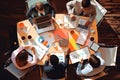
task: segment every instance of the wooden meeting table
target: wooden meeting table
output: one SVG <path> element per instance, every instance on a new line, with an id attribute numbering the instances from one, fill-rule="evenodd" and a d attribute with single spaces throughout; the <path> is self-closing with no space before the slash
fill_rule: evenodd
<path id="1" fill-rule="evenodd" d="M 32 44 L 30 43 L 28 42 L 30 41 L 35 41 L 36 38 L 40 36 L 39 35 L 32 24 L 30 23 L 28 19 L 21 21 L 17 23 L 17 34 L 19 46 L 23 45 Z M 88 39 L 91 39 L 89 38 L 94 37 L 94 42 L 98 43 L 98 35 L 96 23 L 96 20 L 94 20 L 94 22 L 89 26 L 90 30 Z M 55 16 L 55 20 L 56 22 L 54 23 L 53 23 L 56 28 L 64 28 L 64 15 L 67 15 L 65 14 L 56 14 Z M 54 43 L 56 46 L 52 46 L 48 49 L 47 53 L 56 52 L 64 52 L 66 56 L 67 53 L 68 48 L 69 49 L 68 47 L 63 50 L 59 51 L 57 48 L 58 45 L 59 46 L 58 42 L 55 41 Z M 45 60 L 48 59 L 47 54 L 45 54 L 41 60 L 39 60 L 37 64 L 40 65 L 44 65 Z M 28 28 L 26 28 L 27 34 L 25 32 L 21 31 L 23 29 L 22 25 L 23 27 L 24 25 Z M 59 18 L 62 22 L 63 21 L 62 25 L 60 24 L 56 24 L 56 23 L 58 19 L 59 22 Z M 90 49 L 90 54 L 93 54 L 94 52 L 94 51 Z M 70 36 L 69 30 L 70 30 L 72 29 L 68 29 L 68 35 Z M 81 18 L 86 19 L 86 17 L 82 17 L 81 15 Z M 81 46 L 79 47 L 81 48 L 85 46 L 83 45 Z M 71 64 L 71 61 L 68 63 Z M 54 31 L 53 29 L 51 32 Z M 73 29 L 75 29 L 74 27 Z M 25 24 L 22 24 L 23 23 Z"/>

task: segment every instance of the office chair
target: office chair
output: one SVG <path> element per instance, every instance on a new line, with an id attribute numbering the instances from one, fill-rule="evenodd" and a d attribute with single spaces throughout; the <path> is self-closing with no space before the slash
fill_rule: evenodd
<path id="1" fill-rule="evenodd" d="M 107 12 L 107 10 L 100 4 L 95 0 L 90 1 L 96 6 L 96 11 L 97 13 L 96 18 L 96 22 L 97 26 L 99 26 L 101 22 L 104 18 L 104 17 Z"/>
<path id="2" fill-rule="evenodd" d="M 105 69 L 105 65 L 103 65 L 98 68 L 94 69 L 93 70 L 93 71 L 88 74 L 81 77 L 82 80 L 95 80 L 108 74 L 103 70 Z"/>
<path id="3" fill-rule="evenodd" d="M 26 4 L 27 10 L 28 10 L 35 6 L 35 5 L 37 2 L 41 2 L 45 4 L 50 2 L 48 1 L 50 0 L 27 0 L 25 1 L 27 5 Z"/>
<path id="4" fill-rule="evenodd" d="M 100 46 L 100 50 L 102 57 L 105 61 L 105 65 L 108 66 L 116 66 L 116 62 L 117 52 L 118 46 L 116 45 L 109 45 L 103 44 L 99 44 Z"/>
<path id="5" fill-rule="evenodd" d="M 42 65 L 40 69 L 42 69 L 40 71 L 42 72 L 40 72 L 42 75 L 41 74 L 42 80 L 66 80 L 67 74 L 67 68 L 65 71 L 65 77 L 57 79 L 54 79 L 48 78 L 46 74 L 43 70 L 43 66 Z"/>
<path id="6" fill-rule="evenodd" d="M 95 80 L 108 74 L 103 70 L 105 69 L 105 65 L 103 65 L 97 68 L 93 69 L 93 71 L 89 73 L 88 74 L 81 77 L 82 80 Z"/>
<path id="7" fill-rule="evenodd" d="M 45 5 L 50 5 L 51 6 L 51 4 L 49 2 L 49 0 L 27 0 L 26 3 L 26 17 L 28 17 L 28 15 L 30 12 L 32 8 L 34 8 L 37 2 L 41 2 Z M 32 24 L 33 24 L 33 23 L 32 19 L 29 19 Z"/>
<path id="8" fill-rule="evenodd" d="M 111 70 L 117 67 L 116 62 L 117 54 L 118 46 L 116 45 L 111 45 L 103 44 L 99 44 L 100 46 L 100 52 L 103 54 L 101 54 L 103 59 L 105 60 L 105 66 L 106 66 L 104 71 L 108 73 L 109 74 Z"/>
<path id="9" fill-rule="evenodd" d="M 108 45 L 103 43 L 99 43 L 100 46 L 99 51 L 101 54 L 101 55 L 105 62 L 105 65 L 104 65 L 99 68 L 95 70 L 94 70 L 86 76 L 84 76 L 83 80 L 85 80 L 89 79 L 94 80 L 109 74 L 109 69 L 110 71 L 111 66 L 116 66 L 116 62 L 117 52 L 118 46 L 114 45 Z"/>
<path id="10" fill-rule="evenodd" d="M 4 69 L 14 76 L 16 78 L 19 80 L 23 80 L 26 74 L 27 75 L 30 71 L 31 73 L 31 70 L 35 67 L 31 67 L 24 70 L 20 70 L 15 67 L 11 60 L 11 58 L 8 58 L 4 65 Z"/>
<path id="11" fill-rule="evenodd" d="M 44 71 L 42 74 L 42 80 L 65 80 L 65 76 L 64 78 L 57 79 L 54 79 L 48 78 L 46 74 L 45 73 Z"/>

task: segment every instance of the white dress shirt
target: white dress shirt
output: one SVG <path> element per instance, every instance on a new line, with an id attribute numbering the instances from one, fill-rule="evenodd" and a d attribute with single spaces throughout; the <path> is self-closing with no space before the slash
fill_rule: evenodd
<path id="1" fill-rule="evenodd" d="M 92 4 L 92 1 L 90 6 L 89 9 L 84 11 L 81 9 L 83 9 L 82 6 L 82 2 L 81 4 L 82 0 L 71 0 L 73 1 L 69 1 L 66 5 L 66 7 L 69 15 L 70 14 L 80 15 L 82 11 L 83 11 L 83 16 L 89 17 L 91 19 L 88 21 L 93 22 L 96 16 L 96 8 L 94 4 Z"/>
<path id="2" fill-rule="evenodd" d="M 11 57 L 11 59 L 16 68 L 20 69 L 21 70 L 25 69 L 36 64 L 37 60 L 37 59 L 34 53 L 29 53 L 33 56 L 31 58 L 30 54 L 28 57 L 28 61 L 27 59 L 28 62 L 25 66 L 21 67 L 18 66 L 16 62 L 16 57 L 19 53 L 21 50 L 25 49 L 25 47 L 21 46 L 20 47 L 13 51 Z M 31 50 L 31 52 L 32 52 L 32 51 Z"/>
<path id="3" fill-rule="evenodd" d="M 82 64 L 78 63 L 77 69 L 76 72 L 77 75 L 86 75 L 94 70 L 93 69 L 93 68 L 89 63 L 85 64 L 84 68 L 82 69 L 81 70 Z M 101 54 L 99 53 L 95 53 L 94 55 L 98 57 L 100 59 L 100 63 L 102 64 L 100 64 L 101 66 L 105 64 L 104 60 L 101 58 Z"/>

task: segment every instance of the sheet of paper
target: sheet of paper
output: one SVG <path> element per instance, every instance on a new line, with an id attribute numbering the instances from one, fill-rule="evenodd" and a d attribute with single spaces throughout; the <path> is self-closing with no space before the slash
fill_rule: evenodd
<path id="1" fill-rule="evenodd" d="M 39 35 L 39 40 L 41 43 L 40 39 L 41 40 L 47 41 L 46 47 L 47 45 L 48 49 L 55 40 L 54 35 L 52 32 L 45 32 L 40 34 Z"/>
<path id="2" fill-rule="evenodd" d="M 88 46 L 90 48 L 93 43 L 94 42 L 89 39 L 88 38 L 85 44 L 85 46 Z"/>
<path id="3" fill-rule="evenodd" d="M 46 54 L 48 50 L 47 46 L 45 46 L 40 42 L 39 41 L 37 37 L 35 41 L 36 43 L 36 47 L 35 45 L 36 49 L 35 47 L 36 51 L 36 54 L 39 60 L 41 60 L 45 54 Z"/>
<path id="4" fill-rule="evenodd" d="M 83 59 L 87 59 L 90 55 L 88 47 L 86 47 L 72 52 L 70 53 L 70 57 L 71 61 L 73 64 L 79 62 Z"/>
<path id="5" fill-rule="evenodd" d="M 63 24 L 64 24 L 62 20 L 61 19 L 57 19 L 56 21 L 58 25 Z"/>
<path id="6" fill-rule="evenodd" d="M 78 26 L 77 19 L 74 21 L 72 21 L 68 15 L 65 15 L 64 18 L 64 26 L 67 28 L 76 28 Z"/>
<path id="7" fill-rule="evenodd" d="M 86 41 L 89 33 L 88 29 L 82 29 L 81 27 L 80 32 L 78 38 L 76 42 L 81 45 L 85 45 L 84 44 Z"/>
<path id="8" fill-rule="evenodd" d="M 41 47 L 37 46 L 36 47 L 36 55 L 39 60 L 41 60 L 46 53 L 46 50 L 43 50 L 43 48 L 41 48 L 42 46 Z"/>

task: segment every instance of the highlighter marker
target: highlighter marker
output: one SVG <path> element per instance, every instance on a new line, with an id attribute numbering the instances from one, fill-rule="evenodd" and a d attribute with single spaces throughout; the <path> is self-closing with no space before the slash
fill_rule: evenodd
<path id="1" fill-rule="evenodd" d="M 78 50 L 79 48 L 79 47 L 76 43 L 74 39 L 71 37 L 69 40 L 69 44 L 68 45 L 70 49 L 70 51 Z"/>
<path id="2" fill-rule="evenodd" d="M 70 33 L 75 41 L 77 40 L 78 36 L 78 34 L 73 30 L 71 30 Z"/>

